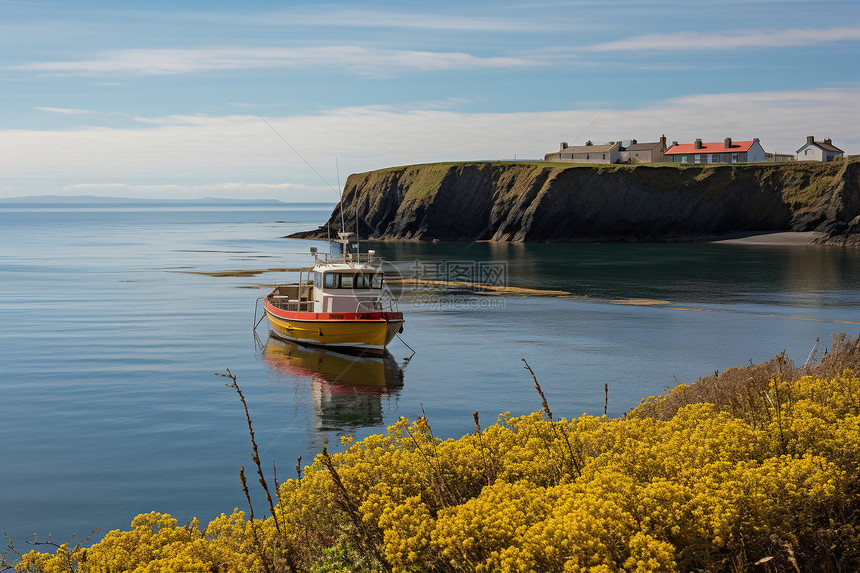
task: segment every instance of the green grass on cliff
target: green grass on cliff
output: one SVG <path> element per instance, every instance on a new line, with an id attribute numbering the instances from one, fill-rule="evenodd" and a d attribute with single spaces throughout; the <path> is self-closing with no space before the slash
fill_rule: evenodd
<path id="1" fill-rule="evenodd" d="M 440 188 L 445 177 L 453 170 L 468 168 L 487 169 L 528 169 L 549 170 L 555 172 L 565 171 L 571 169 L 595 169 L 609 173 L 619 171 L 631 171 L 640 167 L 636 165 L 607 165 L 585 164 L 539 161 L 480 161 L 442 162 L 388 167 L 366 173 L 365 175 L 386 174 L 401 172 L 404 178 L 409 177 L 411 171 L 421 171 L 421 176 L 416 178 L 409 186 L 409 190 L 405 198 L 411 200 L 420 199 Z M 645 164 L 649 168 L 672 169 L 685 169 L 690 167 L 676 164 L 662 163 L 664 164 Z"/>
<path id="2" fill-rule="evenodd" d="M 736 179 L 756 180 L 758 185 L 765 187 L 776 183 L 781 187 L 784 199 L 795 208 L 812 205 L 822 197 L 838 182 L 840 172 L 847 164 L 860 162 L 860 157 L 832 163 L 808 162 L 726 164 L 706 164 L 696 165 L 673 163 L 648 163 L 613 165 L 556 162 L 536 160 L 532 161 L 471 161 L 430 163 L 390 167 L 369 172 L 364 175 L 401 173 L 405 183 L 409 178 L 407 199 L 415 200 L 425 197 L 441 187 L 445 178 L 454 171 L 463 169 L 492 170 L 536 170 L 551 171 L 554 176 L 563 171 L 587 169 L 600 173 L 639 172 L 654 184 L 663 178 L 656 174 L 668 169 L 675 173 L 694 169 L 695 180 L 699 182 L 710 180 L 711 185 L 728 185 Z"/>
<path id="3" fill-rule="evenodd" d="M 418 199 L 429 194 L 434 190 L 440 188 L 445 177 L 450 170 L 450 166 L 441 163 L 422 166 L 422 176 L 417 179 L 414 184 L 410 185 L 408 193 L 406 195 L 406 199 Z"/>
<path id="4" fill-rule="evenodd" d="M 682 169 L 700 167 L 691 165 L 684 165 L 673 163 L 654 163 L 631 165 L 609 165 L 585 163 L 577 163 L 557 162 L 538 160 L 524 161 L 502 160 L 494 160 L 478 161 L 442 162 L 395 166 L 375 170 L 372 172 L 389 172 L 403 170 L 411 168 L 420 168 L 437 167 L 446 169 L 471 166 L 503 167 L 522 166 L 559 169 L 578 168 L 590 168 L 615 170 L 622 169 L 634 169 L 638 167 L 652 167 Z"/>
<path id="5" fill-rule="evenodd" d="M 860 162 L 860 156 L 853 156 L 843 161 L 831 163 L 807 162 L 761 163 L 717 164 L 688 164 L 661 162 L 656 163 L 614 164 L 609 165 L 603 164 L 558 162 L 539 160 L 488 160 L 484 161 L 480 160 L 452 162 L 441 162 L 418 164 L 395 166 L 374 170 L 374 172 L 388 172 L 414 168 L 440 167 L 444 169 L 471 166 L 506 167 L 515 166 L 529 166 L 533 167 L 565 169 L 574 168 L 587 168 L 613 170 L 632 170 L 644 168 L 682 169 L 699 169 L 733 167 L 738 168 L 760 168 L 767 167 L 790 170 L 799 168 L 804 169 L 819 166 L 839 166 L 849 162 Z"/>

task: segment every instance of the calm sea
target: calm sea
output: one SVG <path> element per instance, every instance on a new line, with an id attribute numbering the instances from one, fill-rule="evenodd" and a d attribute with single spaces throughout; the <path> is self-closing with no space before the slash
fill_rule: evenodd
<path id="1" fill-rule="evenodd" d="M 401 416 L 415 418 L 425 412 L 438 437 L 457 437 L 473 430 L 472 411 L 479 410 L 482 424 L 490 424 L 505 410 L 517 414 L 539 410 L 541 401 L 521 360 L 525 357 L 539 379 L 556 417 L 603 413 L 608 385 L 608 414 L 618 416 L 649 395 L 732 366 L 767 360 L 785 349 L 798 364 L 804 362 L 818 339 L 828 345 L 833 332 L 860 332 L 860 250 L 818 247 L 760 247 L 720 244 L 493 245 L 484 243 L 382 243 L 371 246 L 399 270 L 443 284 L 443 290 L 428 290 L 410 280 L 396 290 L 407 319 L 404 333 L 383 360 L 361 360 L 270 341 L 265 321 L 254 331 L 258 300 L 274 283 L 295 280 L 293 271 L 270 271 L 250 276 L 216 276 L 221 272 L 295 268 L 309 263 L 309 246 L 327 249 L 326 243 L 282 239 L 283 235 L 322 224 L 333 206 L 314 204 L 216 204 L 78 205 L 0 204 L 0 526 L 23 551 L 33 534 L 59 542 L 86 537 L 94 529 L 126 528 L 137 513 L 169 512 L 183 522 L 197 516 L 203 522 L 246 505 L 238 476 L 240 465 L 250 469 L 250 446 L 241 402 L 219 374 L 230 368 L 245 393 L 265 466 L 276 460 L 281 481 L 293 476 L 298 455 L 307 464 L 326 442 L 339 451 L 338 435 L 361 437 L 381 431 Z M 479 293 L 477 281 L 525 289 L 516 296 Z M 561 290 L 566 296 L 537 295 L 527 289 Z M 259 514 L 265 502 L 255 493 Z"/>

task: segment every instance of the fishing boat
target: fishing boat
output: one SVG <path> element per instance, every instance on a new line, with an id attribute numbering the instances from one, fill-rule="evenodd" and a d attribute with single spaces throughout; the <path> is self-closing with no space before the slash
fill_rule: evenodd
<path id="1" fill-rule="evenodd" d="M 341 256 L 337 259 L 330 253 L 320 255 L 315 247 L 310 248 L 315 260 L 314 267 L 300 271 L 298 283 L 278 286 L 264 299 L 264 309 L 273 334 L 283 339 L 307 345 L 379 355 L 383 354 L 388 343 L 403 330 L 404 319 L 394 300 L 384 295 L 381 261 L 372 250 L 360 254 L 357 243 L 350 245 L 352 233 L 340 232 L 338 241 L 341 245 Z"/>

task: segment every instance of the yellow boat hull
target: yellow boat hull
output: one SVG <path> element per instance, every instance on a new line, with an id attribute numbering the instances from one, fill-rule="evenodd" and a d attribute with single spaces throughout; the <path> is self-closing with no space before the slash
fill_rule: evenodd
<path id="1" fill-rule="evenodd" d="M 266 303 L 265 309 L 273 334 L 284 339 L 304 344 L 342 349 L 354 349 L 376 354 L 383 353 L 387 344 L 402 330 L 403 321 L 402 312 L 347 313 L 280 312 Z"/>

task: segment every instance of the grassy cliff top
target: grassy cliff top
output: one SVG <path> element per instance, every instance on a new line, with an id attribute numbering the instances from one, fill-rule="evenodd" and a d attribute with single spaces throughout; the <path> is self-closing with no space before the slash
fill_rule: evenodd
<path id="1" fill-rule="evenodd" d="M 729 164 L 687 164 L 663 162 L 651 163 L 617 164 L 605 164 L 562 162 L 539 160 L 479 160 L 438 162 L 393 166 L 382 168 L 364 173 L 386 172 L 417 168 L 443 168 L 447 169 L 461 167 L 506 167 L 521 166 L 556 169 L 563 170 L 577 168 L 585 168 L 609 170 L 613 171 L 622 170 L 653 169 L 651 168 L 684 170 L 689 169 L 704 169 L 732 167 L 737 168 L 776 168 L 786 170 L 804 170 L 839 167 L 847 163 L 860 163 L 860 156 L 852 156 L 843 160 L 828 163 L 809 161 L 745 163 Z"/>

